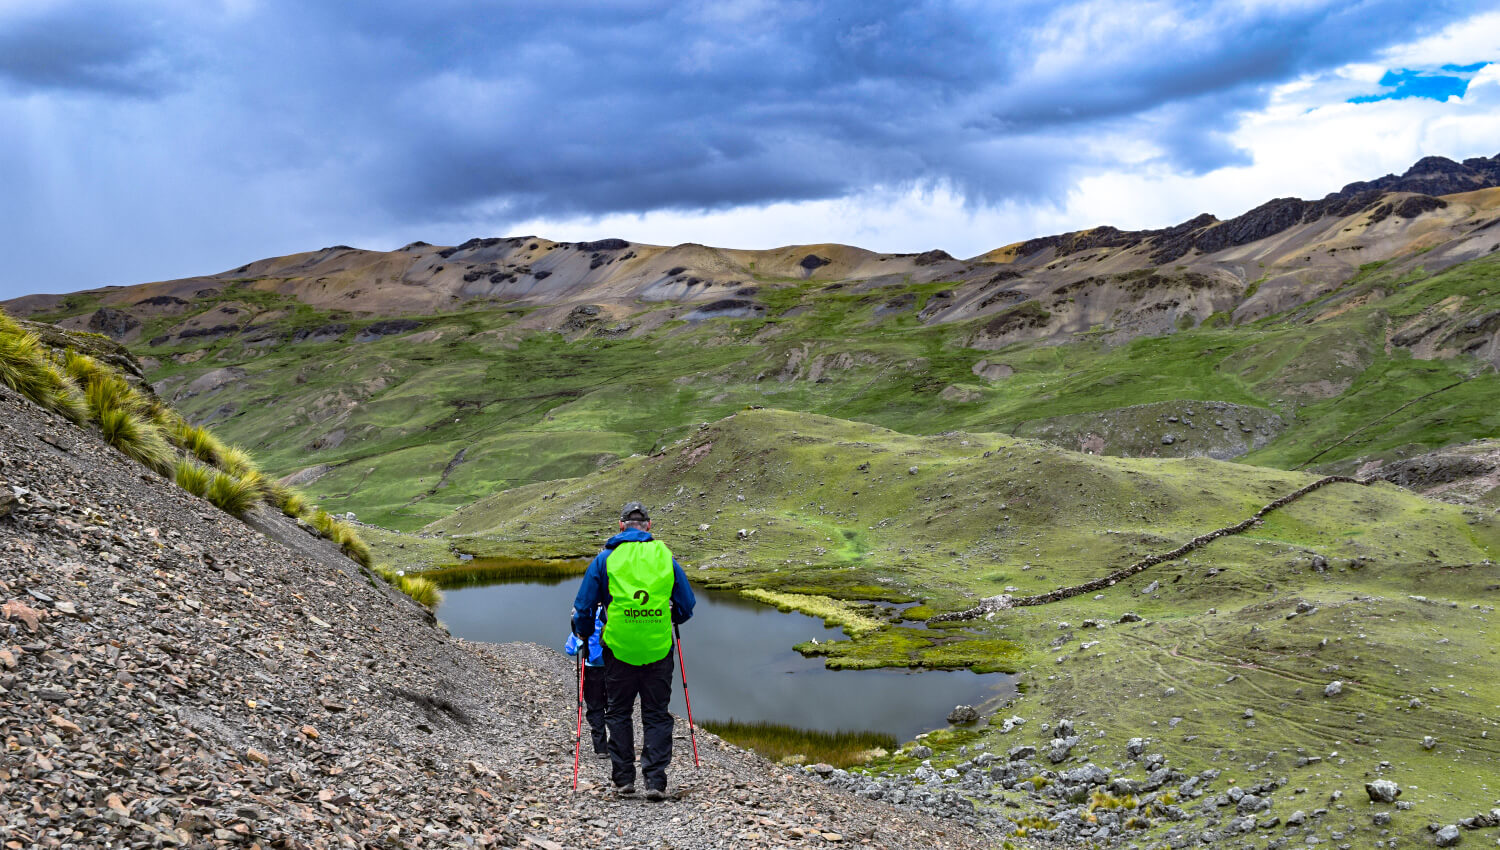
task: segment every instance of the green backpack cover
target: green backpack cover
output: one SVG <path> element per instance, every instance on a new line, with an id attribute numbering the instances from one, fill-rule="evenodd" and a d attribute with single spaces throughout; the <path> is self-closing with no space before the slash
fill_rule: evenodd
<path id="1" fill-rule="evenodd" d="M 606 571 L 611 598 L 602 641 L 618 660 L 637 666 L 656 662 L 667 656 L 672 646 L 672 626 L 670 616 L 670 598 L 674 585 L 673 559 L 669 548 L 658 540 L 620 543 L 611 553 L 606 562 Z"/>

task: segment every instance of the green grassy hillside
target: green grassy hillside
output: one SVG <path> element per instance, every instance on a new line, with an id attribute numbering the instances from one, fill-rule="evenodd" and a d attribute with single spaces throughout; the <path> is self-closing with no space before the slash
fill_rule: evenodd
<path id="1" fill-rule="evenodd" d="M 1184 772 L 1216 768 L 1243 786 L 1286 778 L 1276 812 L 1329 808 L 1318 835 L 1357 847 L 1427 841 L 1422 826 L 1485 810 L 1500 769 L 1490 732 L 1500 695 L 1491 672 L 1500 534 L 1491 442 L 1500 430 L 1500 260 L 1491 247 L 1495 189 L 1416 224 L 1354 219 L 1305 224 L 1303 233 L 1157 268 L 1137 249 L 976 257 L 878 255 L 822 245 L 765 253 L 500 239 L 382 253 L 339 248 L 251 264 L 229 275 L 28 301 L 32 315 L 127 338 L 159 395 L 334 511 L 356 511 L 386 571 L 450 564 L 456 551 L 495 559 L 447 574 L 450 582 L 509 568 L 518 558 L 590 556 L 611 529 L 620 503 L 642 498 L 694 579 L 842 624 L 858 638 L 800 647 L 834 667 L 905 665 L 1019 671 L 1024 694 L 1011 709 L 1032 721 L 1015 733 L 986 727 L 931 736 L 938 768 L 962 759 L 961 746 L 1047 745 L 1042 725 L 1067 716 L 1085 737 L 1076 754 L 1138 775 L 1118 761 L 1125 739 L 1142 737 Z M 1473 478 L 1437 503 L 1387 483 L 1328 486 L 1268 516 L 1264 523 L 1091 595 L 930 628 L 925 620 L 1004 592 L 1023 596 L 1083 582 L 1242 519 L 1327 472 L 1368 475 L 1412 458 L 1400 480 L 1447 486 L 1451 469 Z M 1396 778 L 1417 810 L 1378 834 L 1361 805 L 1364 780 Z M 908 749 L 874 765 L 913 769 Z"/>
<path id="2" fill-rule="evenodd" d="M 810 283 L 781 283 L 757 296 L 769 309 L 759 317 L 669 322 L 639 336 L 548 330 L 531 321 L 527 310 L 491 308 L 421 317 L 418 325 L 381 336 L 370 331 L 378 323 L 315 309 L 286 295 L 229 288 L 205 301 L 257 311 L 256 333 L 139 344 L 158 389 L 193 417 L 251 448 L 279 475 L 312 467 L 323 473 L 309 487 L 324 504 L 394 528 L 411 530 L 500 489 L 589 472 L 624 456 L 650 452 L 749 403 L 812 412 L 926 435 L 956 429 L 1029 434 L 1067 433 L 1061 444 L 1083 449 L 1079 434 L 1098 432 L 1096 451 L 1117 456 L 1223 454 L 1226 434 L 1253 450 L 1246 462 L 1293 469 L 1316 457 L 1316 467 L 1333 469 L 1365 457 L 1392 458 L 1497 432 L 1500 415 L 1488 400 L 1500 392 L 1500 381 L 1487 362 L 1462 352 L 1467 324 L 1479 341 L 1500 304 L 1496 259 L 1486 257 L 1431 276 L 1407 272 L 1395 280 L 1372 268 L 1314 304 L 1249 324 L 1210 323 L 1164 336 L 1111 344 L 1104 333 L 1015 343 L 995 351 L 968 348 L 978 322 L 928 325 L 917 317 L 943 284 L 896 284 L 861 293 Z M 1252 414 L 1246 426 L 1188 403 L 1231 402 Z M 1443 328 L 1413 342 L 1401 335 L 1426 322 Z M 892 301 L 910 305 L 900 313 L 882 313 Z M 641 304 L 642 323 L 658 308 Z"/>
<path id="3" fill-rule="evenodd" d="M 1128 738 L 1142 736 L 1186 773 L 1214 767 L 1246 787 L 1266 778 L 1291 777 L 1276 811 L 1332 805 L 1327 828 L 1374 840 L 1361 788 L 1380 775 L 1397 780 L 1417 807 L 1396 833 L 1416 843 L 1427 820 L 1449 821 L 1487 808 L 1489 796 L 1475 797 L 1475 783 L 1500 783 L 1500 727 L 1491 719 L 1500 691 L 1489 671 L 1496 655 L 1495 587 L 1500 586 L 1500 524 L 1493 512 L 1429 501 L 1392 485 L 1330 485 L 1270 515 L 1261 526 L 1140 574 L 1104 592 L 946 628 L 925 628 L 918 620 L 1006 590 L 1029 594 L 1083 581 L 1251 515 L 1261 506 L 1315 479 L 1307 474 L 1201 459 L 1132 459 L 1090 456 L 1004 435 L 962 432 L 919 438 L 860 423 L 776 410 L 749 410 L 699 428 L 651 457 L 633 457 L 587 477 L 529 485 L 489 497 L 429 527 L 461 552 L 547 556 L 589 554 L 611 530 L 619 504 L 636 497 L 651 501 L 656 528 L 699 583 L 775 591 L 777 600 L 835 620 L 831 605 L 886 620 L 876 601 L 919 601 L 902 622 L 884 624 L 856 640 L 801 647 L 835 666 L 906 664 L 1020 671 L 1025 695 L 1011 710 L 1032 721 L 1011 735 L 992 727 L 931 736 L 939 767 L 965 759 L 956 746 L 1048 745 L 1039 724 L 1069 717 L 1084 734 L 1078 754 L 1112 765 Z M 873 767 L 914 768 L 916 761 L 897 754 Z M 1336 679 L 1344 690 L 1334 698 L 1323 692 Z"/>

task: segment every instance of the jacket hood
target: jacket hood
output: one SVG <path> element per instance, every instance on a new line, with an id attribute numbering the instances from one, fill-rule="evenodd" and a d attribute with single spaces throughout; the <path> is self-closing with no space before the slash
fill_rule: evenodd
<path id="1" fill-rule="evenodd" d="M 634 529 L 628 529 L 611 537 L 605 544 L 605 548 L 612 549 L 621 543 L 626 542 L 643 542 L 650 541 L 654 539 L 650 533 L 646 531 Z"/>

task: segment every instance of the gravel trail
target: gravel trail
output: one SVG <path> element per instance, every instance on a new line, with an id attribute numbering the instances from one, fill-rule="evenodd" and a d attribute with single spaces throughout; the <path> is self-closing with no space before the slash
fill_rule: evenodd
<path id="1" fill-rule="evenodd" d="M 966 848 L 998 846 L 1000 839 L 959 823 L 857 797 L 699 733 L 702 769 L 694 769 L 685 724 L 679 720 L 668 802 L 615 798 L 607 788 L 607 763 L 587 758 L 578 794 L 571 791 L 574 667 L 553 649 L 526 644 L 478 645 L 447 636 L 428 613 L 281 516 L 263 510 L 247 526 L 107 448 L 99 439 L 0 389 L 0 737 L 0 835 L 9 847 L 262 847 L 317 848 L 522 846 L 543 848 L 848 846 Z"/>

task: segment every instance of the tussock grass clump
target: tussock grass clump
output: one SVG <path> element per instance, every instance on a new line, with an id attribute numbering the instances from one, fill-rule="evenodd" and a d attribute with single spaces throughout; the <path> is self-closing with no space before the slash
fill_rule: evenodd
<path id="1" fill-rule="evenodd" d="M 393 570 L 377 569 L 376 572 L 386 581 L 421 605 L 431 610 L 435 610 L 442 600 L 442 594 L 437 584 L 425 577 L 418 575 L 408 575 Z"/>
<path id="2" fill-rule="evenodd" d="M 177 461 L 174 474 L 174 481 L 180 488 L 200 498 L 205 497 L 215 472 L 211 469 L 187 458 L 182 458 Z"/>
<path id="3" fill-rule="evenodd" d="M 36 335 L 27 331 L 0 312 L 0 382 L 43 408 L 59 414 L 76 423 L 81 423 L 87 418 L 87 409 L 75 384 L 46 357 Z"/>
<path id="4" fill-rule="evenodd" d="M 104 375 L 86 383 L 85 397 L 91 415 L 97 421 L 101 420 L 105 411 L 116 409 L 140 414 L 144 414 L 144 406 L 140 397 L 123 379 L 112 375 Z"/>
<path id="5" fill-rule="evenodd" d="M 256 469 L 249 469 L 235 476 L 246 486 L 253 488 L 258 497 L 264 500 L 270 500 L 270 482 Z"/>
<path id="6" fill-rule="evenodd" d="M 334 535 L 334 529 L 340 523 L 325 510 L 317 509 L 305 520 L 314 527 L 323 537 L 332 539 Z"/>
<path id="7" fill-rule="evenodd" d="M 322 536 L 339 546 L 342 552 L 348 557 L 366 567 L 373 567 L 373 556 L 369 547 L 352 527 L 319 508 L 308 520 L 319 532 Z"/>
<path id="8" fill-rule="evenodd" d="M 880 621 L 861 612 L 852 604 L 825 596 L 785 593 L 760 589 L 748 589 L 740 592 L 745 597 L 772 605 L 783 611 L 796 611 L 820 618 L 827 624 L 842 627 L 851 638 L 858 638 L 880 629 L 883 625 Z"/>
<path id="9" fill-rule="evenodd" d="M 725 721 L 704 721 L 699 726 L 737 745 L 751 749 L 772 761 L 787 763 L 825 763 L 842 768 L 864 763 L 898 749 L 898 742 L 894 736 L 877 732 L 844 731 L 830 732 L 803 729 L 774 723 L 737 721 L 732 719 Z"/>
<path id="10" fill-rule="evenodd" d="M 1017 827 L 1012 834 L 1018 837 L 1024 837 L 1032 831 L 1048 831 L 1055 830 L 1058 826 L 1057 822 L 1040 815 L 1028 815 L 1015 820 Z"/>
<path id="11" fill-rule="evenodd" d="M 142 396 L 125 381 L 91 358 L 70 352 L 68 356 L 69 370 L 84 377 L 87 386 L 84 396 L 89 413 L 99 425 L 105 441 L 121 452 L 163 475 L 174 475 L 176 456 L 166 437 L 151 416 Z"/>
<path id="12" fill-rule="evenodd" d="M 1098 789 L 1092 793 L 1087 811 L 1092 812 L 1099 809 L 1110 811 L 1125 809 L 1133 810 L 1139 808 L 1139 800 L 1133 795 L 1129 794 L 1122 796 L 1117 796 L 1106 790 Z"/>
<path id="13" fill-rule="evenodd" d="M 442 596 L 440 591 L 434 583 L 427 579 L 422 577 L 402 576 L 397 586 L 405 593 L 418 603 L 430 609 L 434 609 L 440 604 Z"/>
<path id="14" fill-rule="evenodd" d="M 279 509 L 285 515 L 292 518 L 298 518 L 307 512 L 309 506 L 305 496 L 300 491 L 276 481 L 268 480 L 265 486 L 267 500 Z"/>
<path id="15" fill-rule="evenodd" d="M 371 567 L 373 563 L 373 554 L 367 543 L 349 526 L 340 523 L 341 533 L 341 539 L 337 541 L 342 552 L 351 559 L 366 567 Z M 437 590 L 434 584 L 432 589 Z"/>
<path id="16" fill-rule="evenodd" d="M 238 516 L 243 516 L 260 500 L 261 494 L 258 481 L 241 479 L 224 472 L 214 472 L 205 494 L 205 498 L 225 512 Z"/>
<path id="17" fill-rule="evenodd" d="M 298 491 L 290 490 L 278 505 L 286 516 L 294 518 L 299 517 L 308 511 L 309 504 L 304 495 Z"/>
<path id="18" fill-rule="evenodd" d="M 81 386 L 87 386 L 97 381 L 100 381 L 115 377 L 112 370 L 92 357 L 70 349 L 63 356 L 63 367 L 66 374 Z"/>
<path id="19" fill-rule="evenodd" d="M 181 449 L 207 464 L 219 466 L 221 456 L 226 447 L 222 442 L 205 427 L 192 425 L 185 420 L 179 418 L 170 424 L 169 436 Z"/>
<path id="20" fill-rule="evenodd" d="M 98 420 L 104 440 L 116 449 L 162 475 L 170 475 L 174 472 L 176 456 L 170 446 L 155 425 L 142 412 L 124 407 L 103 407 L 98 414 Z"/>
<path id="21" fill-rule="evenodd" d="M 243 477 L 251 472 L 259 472 L 258 468 L 249 453 L 236 446 L 225 446 L 221 445 L 216 451 L 218 468 L 225 472 L 238 477 Z"/>

